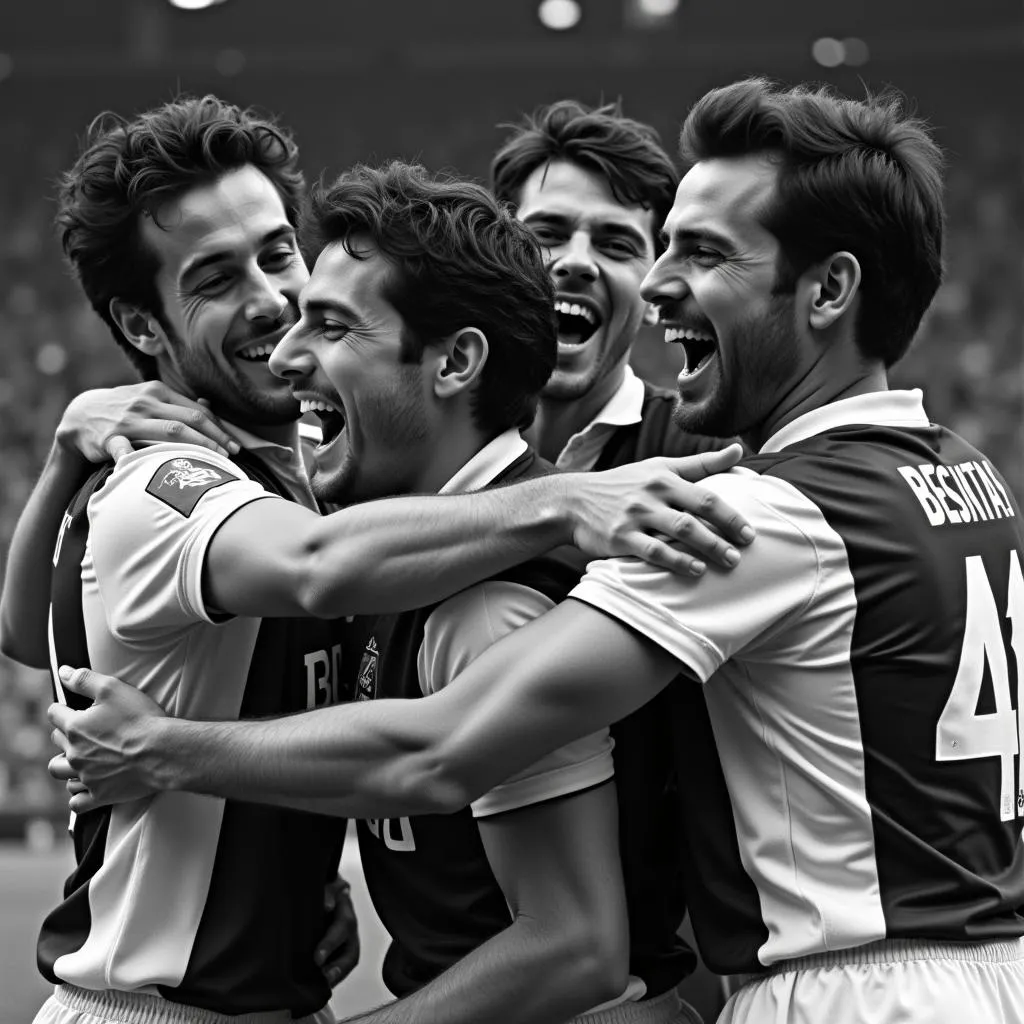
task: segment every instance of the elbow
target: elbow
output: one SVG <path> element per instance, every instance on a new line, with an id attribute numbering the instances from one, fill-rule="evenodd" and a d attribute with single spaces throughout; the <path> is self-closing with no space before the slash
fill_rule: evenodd
<path id="1" fill-rule="evenodd" d="M 550 971 L 553 963 L 561 965 L 551 976 L 559 978 L 558 985 L 576 1014 L 619 997 L 627 987 L 629 979 L 628 938 L 606 931 L 582 915 L 570 932 L 562 931 L 556 954 L 552 957 L 550 948 L 546 957 L 546 971 Z"/>
<path id="2" fill-rule="evenodd" d="M 457 812 L 467 806 L 475 795 L 463 777 L 454 767 L 442 747 L 430 746 L 421 750 L 418 767 L 407 773 L 403 781 L 409 804 L 412 809 L 409 813 L 449 814 Z"/>
<path id="3" fill-rule="evenodd" d="M 12 628 L 6 617 L 0 611 L 0 654 L 16 662 L 29 667 L 39 669 L 49 669 L 49 662 L 48 651 L 41 649 L 34 648 L 23 639 L 18 640 L 18 631 Z"/>
<path id="4" fill-rule="evenodd" d="M 358 579 L 363 572 L 371 572 L 371 568 L 363 566 L 356 552 L 339 557 L 337 542 L 330 546 L 322 522 L 314 522 L 307 536 L 301 539 L 297 556 L 294 560 L 293 591 L 295 600 L 303 614 L 316 618 L 327 619 L 369 611 L 353 607 L 358 596 Z"/>
<path id="5" fill-rule="evenodd" d="M 581 1001 L 589 1008 L 616 998 L 627 988 L 629 977 L 628 942 L 624 939 L 601 935 L 599 931 L 588 930 L 587 934 L 579 937 L 571 951 L 571 960 L 577 965 L 569 971 L 575 975 Z"/>

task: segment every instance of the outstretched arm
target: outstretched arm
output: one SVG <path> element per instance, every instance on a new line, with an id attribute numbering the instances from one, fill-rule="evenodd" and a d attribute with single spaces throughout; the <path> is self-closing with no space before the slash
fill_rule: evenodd
<path id="1" fill-rule="evenodd" d="M 375 700 L 326 708 L 281 719 L 239 722 L 195 722 L 165 718 L 149 699 L 115 679 L 79 669 L 64 684 L 98 701 L 94 707 L 78 713 L 54 704 L 49 711 L 55 741 L 69 753 L 51 761 L 51 772 L 61 779 L 79 775 L 89 790 L 71 798 L 75 810 L 139 797 L 155 790 L 175 788 L 353 817 L 388 817 L 455 810 L 554 749 L 627 715 L 655 695 L 679 670 L 679 663 L 656 644 L 589 605 L 571 599 L 493 645 L 442 692 L 417 700 Z"/>
<path id="2" fill-rule="evenodd" d="M 418 991 L 396 1002 L 351 1019 L 366 1024 L 476 1024 L 559 1024 L 624 992 L 628 975 L 628 924 L 618 851 L 617 818 L 613 783 L 606 783 L 592 790 L 477 821 L 488 859 L 513 916 L 511 924 Z"/>

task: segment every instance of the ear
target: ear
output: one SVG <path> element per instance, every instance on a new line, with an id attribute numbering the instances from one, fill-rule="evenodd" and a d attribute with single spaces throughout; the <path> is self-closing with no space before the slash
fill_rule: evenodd
<path id="1" fill-rule="evenodd" d="M 109 309 L 112 318 L 119 328 L 127 341 L 145 355 L 156 357 L 162 354 L 165 350 L 167 340 L 164 330 L 154 316 L 135 306 L 120 299 L 116 298 L 110 300 Z"/>
<path id="2" fill-rule="evenodd" d="M 479 377 L 487 360 L 489 348 L 486 336 L 478 328 L 466 327 L 448 336 L 439 347 L 433 383 L 435 395 L 442 399 L 450 398 L 470 388 Z"/>
<path id="3" fill-rule="evenodd" d="M 652 303 L 645 303 L 645 307 L 643 317 L 643 323 L 649 326 L 653 326 L 657 325 L 659 318 L 658 308 Z"/>
<path id="4" fill-rule="evenodd" d="M 833 254 L 807 272 L 810 277 L 811 288 L 808 315 L 809 325 L 816 330 L 826 330 L 838 322 L 840 318 L 850 310 L 858 293 L 861 280 L 861 270 L 857 258 L 847 251 L 841 251 Z"/>

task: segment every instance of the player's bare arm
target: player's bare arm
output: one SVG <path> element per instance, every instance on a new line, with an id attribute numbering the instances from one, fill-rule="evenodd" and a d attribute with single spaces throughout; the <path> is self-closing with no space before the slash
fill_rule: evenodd
<path id="1" fill-rule="evenodd" d="M 204 566 L 204 591 L 209 607 L 233 614 L 267 616 L 312 615 L 322 617 L 395 611 L 427 605 L 514 564 L 564 543 L 574 543 L 592 557 L 631 555 L 680 573 L 700 575 L 706 563 L 671 546 L 664 538 L 684 538 L 715 553 L 728 565 L 738 560 L 738 552 L 699 521 L 698 516 L 735 535 L 746 523 L 711 494 L 683 479 L 683 475 L 701 477 L 731 465 L 739 449 L 681 459 L 657 459 L 597 474 L 555 474 L 503 488 L 474 494 L 394 498 L 355 505 L 324 517 L 290 503 L 272 500 L 254 501 L 239 509 L 216 531 Z"/>
<path id="2" fill-rule="evenodd" d="M 155 381 L 81 393 L 68 405 L 57 428 L 55 440 L 40 477 L 20 517 L 11 543 L 0 605 L 0 651 L 15 660 L 40 668 L 48 666 L 47 611 L 50 595 L 50 566 L 56 537 L 67 506 L 96 465 L 130 452 L 134 440 L 173 440 L 200 445 L 225 455 L 239 447 L 204 406 Z"/>
<path id="3" fill-rule="evenodd" d="M 424 987 L 397 1002 L 348 1020 L 362 1024 L 397 1024 L 408 1021 L 450 1024 L 557 1024 L 621 994 L 627 985 L 628 927 L 620 867 L 614 785 L 607 783 L 576 795 L 477 820 L 490 865 L 512 911 L 512 923 Z"/>
<path id="4" fill-rule="evenodd" d="M 58 779 L 79 776 L 89 791 L 74 793 L 70 805 L 76 810 L 137 798 L 156 790 L 179 789 L 354 817 L 396 816 L 456 810 L 547 753 L 623 717 L 652 698 L 679 672 L 679 662 L 651 641 L 594 608 L 571 599 L 491 646 L 442 692 L 417 700 L 380 700 L 335 706 L 284 718 L 242 722 L 196 722 L 167 718 L 155 703 L 121 681 L 83 669 L 61 673 L 65 686 L 95 700 L 94 706 L 80 713 L 55 704 L 48 709 L 55 742 L 66 752 L 51 760 L 50 770 Z"/>

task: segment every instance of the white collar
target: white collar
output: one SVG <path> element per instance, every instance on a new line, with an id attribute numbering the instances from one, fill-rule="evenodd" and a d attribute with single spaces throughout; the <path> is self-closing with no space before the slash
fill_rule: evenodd
<path id="1" fill-rule="evenodd" d="M 453 475 L 441 489 L 439 493 L 461 493 L 481 489 L 489 484 L 523 454 L 528 450 L 528 445 L 516 429 L 510 428 L 495 438 L 481 449 Z"/>
<path id="2" fill-rule="evenodd" d="M 868 424 L 922 427 L 930 423 L 923 406 L 923 395 L 920 389 L 873 392 L 829 403 L 802 415 L 791 421 L 774 433 L 761 447 L 760 453 L 777 452 L 790 445 L 835 428 L 857 424 Z"/>
<path id="3" fill-rule="evenodd" d="M 623 426 L 641 422 L 644 397 L 644 384 L 627 363 L 624 369 L 622 382 L 606 403 L 596 415 L 579 433 L 582 433 L 591 427 L 600 425 Z"/>

